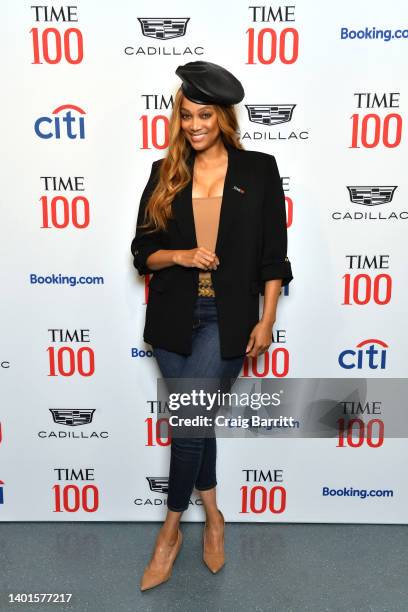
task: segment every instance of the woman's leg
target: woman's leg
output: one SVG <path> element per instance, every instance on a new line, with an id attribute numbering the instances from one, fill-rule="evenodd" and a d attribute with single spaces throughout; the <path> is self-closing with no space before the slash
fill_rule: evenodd
<path id="1" fill-rule="evenodd" d="M 201 466 L 195 482 L 195 488 L 200 491 L 206 491 L 217 485 L 215 465 L 216 467 L 217 445 L 215 435 L 212 437 L 205 438 L 204 447 Z M 224 384 L 220 388 L 222 392 L 228 392 L 232 386 L 233 383 L 238 376 L 243 364 L 244 357 L 235 358 L 228 360 L 223 360 L 220 354 L 219 359 L 223 367 L 220 370 L 224 379 Z M 229 378 L 231 378 L 231 384 L 227 383 Z"/>
<path id="2" fill-rule="evenodd" d="M 181 376 L 185 378 L 198 379 L 212 378 L 206 385 L 206 391 L 216 391 L 219 387 L 223 392 L 228 391 L 232 386 L 227 379 L 236 379 L 240 372 L 244 361 L 245 355 L 234 358 L 224 359 L 221 355 L 216 303 L 214 298 L 203 297 L 198 300 L 196 309 L 199 324 L 194 331 L 192 355 L 187 358 L 183 367 Z M 200 491 L 207 517 L 207 521 L 219 523 L 219 514 L 215 500 L 216 474 L 216 439 L 213 431 L 213 437 L 197 438 L 190 438 L 190 444 L 186 446 L 186 454 L 183 458 L 183 446 L 178 444 L 174 453 L 173 470 L 176 475 L 180 471 L 184 476 L 184 495 L 179 495 L 177 501 L 187 507 L 189 498 L 194 486 Z M 196 462 L 192 462 L 192 444 L 196 450 Z M 190 473 L 183 465 L 190 465 Z"/>
<path id="3" fill-rule="evenodd" d="M 155 357 L 163 378 L 179 378 L 185 363 L 187 356 L 177 353 L 168 350 L 160 347 L 153 347 Z"/>
<path id="4" fill-rule="evenodd" d="M 177 542 L 179 525 L 182 512 L 171 511 L 168 507 L 165 519 L 161 527 L 157 536 L 153 553 L 145 570 L 158 573 L 163 572 L 167 566 L 171 557 Z M 163 378 L 178 378 L 183 368 L 186 356 L 157 347 L 153 347 L 155 357 Z"/>
<path id="5" fill-rule="evenodd" d="M 166 517 L 157 537 L 153 553 L 146 570 L 154 572 L 163 572 L 177 542 L 178 530 L 182 512 L 188 507 L 189 498 L 200 466 L 203 450 L 203 439 L 178 439 L 172 438 L 169 477 L 169 487 L 167 513 Z M 182 378 L 184 368 L 187 362 L 196 363 L 187 375 L 197 372 L 197 358 L 201 350 L 200 343 L 196 343 L 196 335 L 199 325 L 200 303 L 197 299 L 195 310 L 195 318 L 192 332 L 193 336 L 193 350 L 191 356 L 182 355 L 160 347 L 153 347 L 154 354 L 163 378 Z"/>
<path id="6" fill-rule="evenodd" d="M 229 359 L 222 358 L 220 350 L 220 341 L 216 305 L 215 300 L 203 297 L 199 307 L 200 319 L 200 325 L 197 331 L 197 342 L 201 350 L 197 351 L 198 359 L 186 361 L 182 371 L 182 377 L 213 378 L 209 385 L 211 391 L 216 391 L 218 387 L 222 392 L 228 392 L 240 372 L 245 359 L 245 355 Z M 205 537 L 206 552 L 222 554 L 223 548 L 222 540 L 224 528 L 224 519 L 218 508 L 216 496 L 216 487 L 217 483 L 216 472 L 217 444 L 214 431 L 213 436 L 199 440 L 202 445 L 202 452 L 199 461 L 199 466 L 194 484 L 202 500 L 206 516 Z M 194 487 L 190 481 L 188 490 Z"/>
<path id="7" fill-rule="evenodd" d="M 216 438 L 172 438 L 169 478 L 168 508 L 166 518 L 159 533 L 151 563 L 152 567 L 160 569 L 168 558 L 177 539 L 177 532 L 182 512 L 187 509 L 191 493 L 195 484 L 200 491 L 206 514 L 210 539 L 208 543 L 211 548 L 211 538 L 218 535 L 220 524 L 220 515 L 217 508 L 215 493 L 216 479 L 215 467 L 216 463 Z M 193 340 L 192 354 L 188 356 L 182 355 L 157 347 L 153 347 L 159 367 L 164 378 L 198 378 L 237 377 L 243 364 L 244 356 L 225 360 L 221 358 L 219 340 L 216 304 L 212 298 L 197 298 L 195 310 L 195 320 L 192 332 Z"/>
<path id="8" fill-rule="evenodd" d="M 203 451 L 204 440 L 200 438 L 181 438 L 173 437 L 171 443 L 171 450 L 169 474 L 167 507 L 171 512 L 180 514 L 188 507 L 189 497 L 186 500 L 186 483 L 195 479 L 200 465 Z M 187 356 L 175 353 L 162 348 L 154 347 L 154 353 L 163 377 L 167 379 L 173 378 L 180 379 L 183 377 L 183 370 L 186 363 L 191 360 L 191 356 Z M 193 347 L 193 355 L 199 350 L 199 346 L 196 342 Z M 176 391 L 180 391 L 181 383 L 175 385 Z M 196 315 L 198 315 L 198 307 L 196 307 Z M 167 385 L 171 387 L 171 380 Z M 193 329 L 193 336 L 195 333 L 195 329 Z"/>

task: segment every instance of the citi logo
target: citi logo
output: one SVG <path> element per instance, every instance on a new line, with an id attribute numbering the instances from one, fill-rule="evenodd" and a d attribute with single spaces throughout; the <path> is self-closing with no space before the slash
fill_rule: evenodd
<path id="1" fill-rule="evenodd" d="M 267 126 L 271 126 L 284 123 L 291 121 L 294 109 L 296 104 L 260 104 L 248 105 L 250 104 L 244 106 L 247 108 L 249 121 Z"/>
<path id="2" fill-rule="evenodd" d="M 42 139 L 59 139 L 63 138 L 74 139 L 85 139 L 85 118 L 83 117 L 86 113 L 83 109 L 75 105 L 65 104 L 56 108 L 51 112 L 51 116 L 42 116 L 37 119 L 34 124 L 34 129 L 37 136 Z"/>
<path id="3" fill-rule="evenodd" d="M 386 369 L 386 358 L 388 345 L 385 342 L 378 339 L 366 339 L 357 344 L 355 349 L 346 349 L 341 352 L 338 358 L 339 365 L 344 369 L 362 369 L 367 366 L 370 369 Z"/>
<path id="4" fill-rule="evenodd" d="M 144 36 L 160 40 L 166 40 L 185 36 L 187 24 L 190 18 L 182 18 L 178 17 L 172 18 L 165 18 L 161 17 L 155 18 L 137 18 L 141 25 L 142 33 Z"/>
<path id="5" fill-rule="evenodd" d="M 388 203 L 392 201 L 395 190 L 396 190 L 397 186 L 347 186 L 349 193 L 351 202 L 367 206 L 375 206 Z"/>

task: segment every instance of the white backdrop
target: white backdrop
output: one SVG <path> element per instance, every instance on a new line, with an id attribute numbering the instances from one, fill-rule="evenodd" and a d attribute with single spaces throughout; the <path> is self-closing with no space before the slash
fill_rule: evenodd
<path id="1" fill-rule="evenodd" d="M 390 12 L 378 1 L 330 3 L 318 0 L 254 9 L 241 0 L 232 3 L 150 2 L 83 0 L 68 7 L 45 1 L 37 11 L 29 1 L 3 1 L 2 38 L 2 168 L 0 370 L 2 394 L 0 460 L 0 520 L 161 520 L 165 511 L 169 453 L 168 440 L 148 440 L 149 426 L 155 427 L 157 416 L 149 401 L 154 400 L 159 369 L 142 337 L 148 286 L 132 266 L 130 250 L 140 197 L 153 161 L 164 156 L 171 97 L 181 83 L 174 71 L 179 64 L 201 59 L 222 64 L 242 80 L 246 94 L 238 109 L 243 146 L 275 155 L 287 198 L 289 250 L 294 279 L 280 297 L 274 342 L 267 356 L 248 364 L 248 377 L 255 377 L 276 349 L 285 349 L 288 378 L 406 378 L 407 351 L 406 224 L 408 216 L 406 158 L 407 50 L 407 12 L 404 0 L 395 1 Z M 338 448 L 336 439 L 219 439 L 218 444 L 219 503 L 229 521 L 407 523 L 408 494 L 405 472 L 408 452 L 405 438 L 385 438 L 382 445 Z M 195 493 L 183 520 L 202 520 L 204 514 Z M 368 361 L 368 346 L 382 349 L 386 364 Z M 379 491 L 373 496 L 342 494 L 343 489 Z M 360 350 L 361 363 L 351 351 L 342 362 L 341 352 Z M 338 491 L 325 497 L 323 487 Z"/>

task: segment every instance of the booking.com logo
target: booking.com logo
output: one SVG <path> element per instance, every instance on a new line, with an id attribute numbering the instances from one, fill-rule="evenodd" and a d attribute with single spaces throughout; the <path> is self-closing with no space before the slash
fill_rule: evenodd
<path id="1" fill-rule="evenodd" d="M 362 489 L 350 487 L 342 487 L 338 489 L 327 487 L 329 486 L 322 486 L 322 495 L 326 497 L 326 496 L 337 497 L 357 497 L 363 499 L 370 497 L 393 497 L 394 493 L 393 489 Z"/>
<path id="2" fill-rule="evenodd" d="M 389 29 L 378 29 L 375 27 L 356 30 L 354 29 L 350 29 L 346 27 L 341 27 L 341 35 L 340 37 L 342 40 L 347 39 L 354 40 L 352 39 L 374 40 L 381 39 L 385 41 L 388 41 L 395 38 L 408 38 L 408 29 L 400 30 L 402 29 L 397 29 L 393 31 Z"/>
<path id="3" fill-rule="evenodd" d="M 60 273 L 58 274 L 53 273 L 46 276 L 39 275 L 35 273 L 31 273 L 29 276 L 30 284 L 35 285 L 67 285 L 73 287 L 80 285 L 93 285 L 104 284 L 104 276 L 79 276 L 73 275 L 67 276 Z"/>

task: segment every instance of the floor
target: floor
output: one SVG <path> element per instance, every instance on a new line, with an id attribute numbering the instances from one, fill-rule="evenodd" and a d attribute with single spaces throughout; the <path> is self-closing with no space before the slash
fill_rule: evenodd
<path id="1" fill-rule="evenodd" d="M 77 523 L 36 522 L 32 523 L 0 523 L 0 564 L 1 570 L 0 611 L 41 610 L 87 612 L 113 612 L 175 610 L 190 612 L 246 611 L 313 612 L 387 612 L 408 611 L 408 529 L 403 525 L 315 524 L 253 524 L 229 523 L 226 527 L 226 564 L 219 574 L 212 575 L 201 560 L 202 523 L 182 523 L 184 542 L 169 581 L 150 591 L 140 592 L 138 582 L 149 557 L 160 523 Z M 45 593 L 72 593 L 71 603 L 9 603 L 9 593 Z"/>

